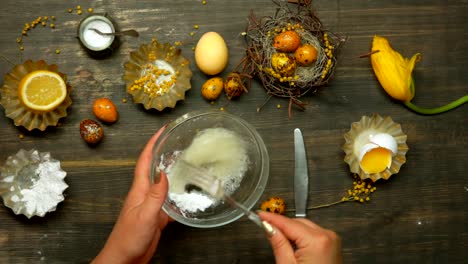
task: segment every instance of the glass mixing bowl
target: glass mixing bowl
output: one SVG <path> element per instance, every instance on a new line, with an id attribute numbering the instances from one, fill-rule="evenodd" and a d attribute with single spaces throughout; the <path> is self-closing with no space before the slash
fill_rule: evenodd
<path id="1" fill-rule="evenodd" d="M 158 182 L 161 170 L 164 170 L 164 166 L 161 166 L 162 162 L 167 163 L 175 159 L 175 152 L 185 150 L 192 142 L 199 131 L 210 128 L 223 128 L 232 131 L 245 141 L 246 151 L 249 160 L 247 169 L 239 186 L 231 195 L 234 199 L 249 209 L 253 207 L 261 196 L 267 183 L 269 175 L 269 157 L 265 144 L 255 128 L 244 120 L 234 115 L 219 111 L 210 111 L 206 112 L 192 112 L 184 115 L 169 124 L 158 139 L 153 148 L 153 155 L 150 174 L 151 182 Z M 202 212 L 189 213 L 182 210 L 168 197 L 163 206 L 163 210 L 173 219 L 185 225 L 202 228 L 210 228 L 225 225 L 238 219 L 244 214 L 241 210 L 233 207 L 226 203 L 220 202 L 208 208 Z"/>

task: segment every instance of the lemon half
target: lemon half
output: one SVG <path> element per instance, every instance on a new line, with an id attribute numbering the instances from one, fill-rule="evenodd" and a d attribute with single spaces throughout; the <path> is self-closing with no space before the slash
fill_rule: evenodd
<path id="1" fill-rule="evenodd" d="M 37 70 L 26 75 L 20 82 L 18 92 L 20 99 L 25 106 L 33 110 L 42 111 L 50 111 L 54 109 L 65 100 L 67 93 L 66 83 L 60 75 L 54 72 L 45 70 Z"/>

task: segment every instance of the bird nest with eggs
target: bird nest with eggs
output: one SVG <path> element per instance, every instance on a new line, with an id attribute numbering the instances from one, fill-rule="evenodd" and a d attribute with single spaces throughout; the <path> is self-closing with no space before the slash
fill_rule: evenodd
<path id="1" fill-rule="evenodd" d="M 310 1 L 298 1 L 297 10 L 286 3 L 272 0 L 278 7 L 274 15 L 257 18 L 252 11 L 250 14 L 245 34 L 247 45 L 245 56 L 239 65 L 239 71 L 259 78 L 269 95 L 278 97 L 289 98 L 289 117 L 293 104 L 305 110 L 305 104 L 298 99 L 310 91 L 316 92 L 319 87 L 328 83 L 334 72 L 339 51 L 345 40 L 324 28 L 320 20 L 314 13 L 311 7 Z"/>

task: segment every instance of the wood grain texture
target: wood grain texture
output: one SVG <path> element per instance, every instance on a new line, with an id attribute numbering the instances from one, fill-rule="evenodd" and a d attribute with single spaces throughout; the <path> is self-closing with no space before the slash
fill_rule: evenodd
<path id="1" fill-rule="evenodd" d="M 264 139 L 270 154 L 270 180 L 262 199 L 277 194 L 285 199 L 292 215 L 294 204 L 292 173 L 294 165 L 293 142 L 293 128 L 302 128 L 307 149 L 310 178 L 309 206 L 336 201 L 352 183 L 341 147 L 344 143 L 343 134 L 363 115 L 378 113 L 391 116 L 408 135 L 408 161 L 399 173 L 387 182 L 377 184 L 378 189 L 368 204 L 347 203 L 308 212 L 308 217 L 320 225 L 337 231 L 343 241 L 344 263 L 466 263 L 468 243 L 468 184 L 467 180 L 468 146 L 468 105 L 441 115 L 429 117 L 417 115 L 388 97 L 375 79 L 368 59 L 358 59 L 359 55 L 368 52 L 374 34 L 384 35 L 406 58 L 419 51 L 424 58 L 416 67 L 414 74 L 417 90 L 413 102 L 421 106 L 436 107 L 468 93 L 468 15 L 468 1 L 351 0 L 345 1 L 313 1 L 313 6 L 327 28 L 347 38 L 333 81 L 317 93 L 306 97 L 308 104 L 306 111 L 294 111 L 293 118 L 287 119 L 287 100 L 272 98 L 258 114 L 256 108 L 264 103 L 268 97 L 259 82 L 254 82 L 250 93 L 226 106 L 227 100 L 223 98 L 213 106 L 202 99 L 199 89 L 208 77 L 199 72 L 193 62 L 192 48 L 202 33 L 215 30 L 224 36 L 230 51 L 229 66 L 221 76 L 227 75 L 243 56 L 244 43 L 241 36 L 250 9 L 260 16 L 273 14 L 275 7 L 270 0 L 243 1 L 209 0 L 207 6 L 196 0 L 122 1 L 114 0 L 80 1 L 47 0 L 43 1 L 3 0 L 0 15 L 0 54 L 15 63 L 21 61 L 16 40 L 24 24 L 40 15 L 57 16 L 56 29 L 37 28 L 25 37 L 23 59 L 44 60 L 58 65 L 73 87 L 71 110 L 59 127 L 47 129 L 44 133 L 31 132 L 15 127 L 10 119 L 0 114 L 0 164 L 21 148 L 50 151 L 68 173 L 66 180 L 70 187 L 66 192 L 66 200 L 44 218 L 27 219 L 13 214 L 7 207 L 0 208 L 0 263 L 87 263 L 98 253 L 110 232 L 130 185 L 136 160 L 147 140 L 164 124 L 189 111 L 215 109 L 224 106 L 230 112 L 240 116 L 255 126 Z M 131 51 L 156 36 L 162 42 L 184 41 L 183 52 L 192 62 L 192 89 L 186 95 L 187 99 L 172 109 L 161 112 L 149 111 L 132 103 L 122 80 L 123 65 Z M 259 230 L 247 220 L 241 219 L 227 226 L 211 229 L 197 229 L 175 223 L 167 226 L 153 263 L 274 263 L 270 246 Z M 79 4 L 85 9 L 92 6 L 95 12 L 106 12 L 114 18 L 122 29 L 134 28 L 141 33 L 138 39 L 126 38 L 113 56 L 103 60 L 94 60 L 80 47 L 76 38 L 76 28 L 82 16 L 66 12 Z M 79 121 L 92 117 L 92 102 L 103 95 L 113 100 L 120 112 L 120 119 L 115 125 L 104 126 L 106 137 L 97 148 L 89 148 L 79 136 Z M 13 65 L 6 60 L 0 59 L 0 77 L 10 71 Z M 189 34 L 195 24 L 200 26 L 193 38 Z"/>

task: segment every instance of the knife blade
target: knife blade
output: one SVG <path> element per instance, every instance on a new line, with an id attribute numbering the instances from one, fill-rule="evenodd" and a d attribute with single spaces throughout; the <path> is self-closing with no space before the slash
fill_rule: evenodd
<path id="1" fill-rule="evenodd" d="M 306 213 L 308 192 L 308 168 L 307 163 L 306 152 L 303 138 L 301 130 L 297 127 L 294 131 L 295 160 L 294 190 L 295 200 L 295 206 L 296 210 L 295 215 L 297 217 L 306 217 Z"/>

